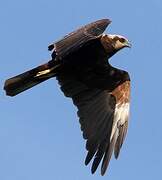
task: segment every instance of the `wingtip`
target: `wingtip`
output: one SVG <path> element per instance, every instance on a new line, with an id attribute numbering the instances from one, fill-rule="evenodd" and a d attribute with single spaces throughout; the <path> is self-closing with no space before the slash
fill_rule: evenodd
<path id="1" fill-rule="evenodd" d="M 87 166 L 88 165 L 90 161 L 86 158 L 84 164 Z"/>
<path id="2" fill-rule="evenodd" d="M 89 151 L 87 154 L 85 161 L 85 165 L 87 166 L 90 162 L 94 156 L 96 152 L 96 150 L 92 151 Z"/>
<path id="3" fill-rule="evenodd" d="M 95 173 L 97 168 L 93 168 L 92 166 L 91 170 L 91 173 L 94 174 Z"/>
<path id="4" fill-rule="evenodd" d="M 101 175 L 104 176 L 106 171 L 106 169 L 101 169 Z"/>
<path id="5" fill-rule="evenodd" d="M 119 156 L 120 150 L 119 151 L 115 152 L 117 151 L 114 151 L 114 156 L 116 160 L 117 160 Z"/>
<path id="6" fill-rule="evenodd" d="M 99 21 L 97 22 L 101 22 L 107 25 L 108 25 L 113 21 L 107 18 L 104 19 L 97 20 Z"/>
<path id="7" fill-rule="evenodd" d="M 89 164 L 90 160 L 86 159 L 85 160 L 85 165 L 87 166 Z"/>
<path id="8" fill-rule="evenodd" d="M 106 18 L 108 19 L 103 19 L 103 20 L 108 21 L 106 22 L 110 24 L 112 21 L 113 20 Z"/>

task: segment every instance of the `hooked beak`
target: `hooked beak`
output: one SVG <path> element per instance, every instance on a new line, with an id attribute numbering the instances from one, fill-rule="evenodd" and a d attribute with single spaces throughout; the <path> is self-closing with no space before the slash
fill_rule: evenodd
<path id="1" fill-rule="evenodd" d="M 125 44 L 125 47 L 131 48 L 132 46 L 132 45 L 128 40 Z"/>

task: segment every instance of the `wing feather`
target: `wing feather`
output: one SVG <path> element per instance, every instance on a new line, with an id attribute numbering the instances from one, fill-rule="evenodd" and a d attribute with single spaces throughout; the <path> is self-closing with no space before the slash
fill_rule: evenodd
<path id="1" fill-rule="evenodd" d="M 106 150 L 106 153 L 105 153 L 101 168 L 101 175 L 104 175 L 108 166 L 113 152 L 114 148 L 118 133 L 117 130 L 116 131 Z"/>
<path id="2" fill-rule="evenodd" d="M 67 35 L 62 39 L 50 45 L 49 45 L 48 49 L 51 50 L 53 50 L 53 56 L 54 58 L 56 54 L 59 58 L 62 58 L 71 53 L 75 51 L 86 43 L 91 40 L 96 39 L 104 32 L 106 28 L 111 22 L 109 19 L 103 19 L 96 21 L 80 28 L 77 30 Z"/>
<path id="3" fill-rule="evenodd" d="M 81 125 L 81 129 L 83 132 L 83 137 L 87 140 L 86 144 L 86 148 L 88 152 L 85 161 L 86 166 L 93 158 L 93 160 L 91 171 L 93 174 L 102 160 L 101 173 L 103 176 L 109 164 L 110 159 L 114 150 L 114 152 L 116 159 L 118 156 L 126 134 L 128 125 L 129 103 L 130 86 L 130 82 L 126 81 L 117 87 L 111 92 L 106 90 L 97 89 L 88 87 L 77 79 L 73 74 L 62 75 L 60 74 L 57 78 L 62 90 L 67 97 L 71 97 L 73 99 L 73 103 L 78 107 L 78 113 L 79 121 Z"/>
<path id="4" fill-rule="evenodd" d="M 116 106 L 115 111 L 114 120 L 111 137 L 113 136 L 117 128 L 118 130 L 118 136 L 115 143 L 114 152 L 115 158 L 117 159 L 119 155 L 121 147 L 125 138 L 127 132 L 128 126 L 129 113 L 130 95 L 130 81 L 125 81 L 125 82 L 116 88 L 112 93 L 116 98 Z"/>

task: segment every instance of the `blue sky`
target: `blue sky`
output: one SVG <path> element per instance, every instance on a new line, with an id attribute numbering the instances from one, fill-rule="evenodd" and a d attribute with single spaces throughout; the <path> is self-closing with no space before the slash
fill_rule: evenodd
<path id="1" fill-rule="evenodd" d="M 161 0 L 137 1 L 124 0 L 120 1 L 115 0 L 113 1 L 104 0 L 100 1 L 84 0 L 80 1 L 68 0 L 45 0 L 30 0 L 26 1 L 18 0 L 11 1 L 7 0 L 1 0 L 0 11 L 0 41 L 1 56 L 0 77 L 0 95 L 1 99 L 0 104 L 0 180 L 42 180 L 46 179 L 51 180 L 55 179 L 60 180 L 68 179 L 72 180 L 93 179 L 130 180 L 145 179 L 149 180 L 162 178 L 161 170 L 162 164 L 162 135 L 161 131 L 162 123 L 161 96 L 162 88 L 161 82 L 162 52 L 162 38 L 161 34 L 162 28 L 162 12 L 161 10 L 162 4 Z M 67 33 L 86 23 L 100 19 L 101 18 L 110 18 L 113 22 L 105 32 L 124 35 L 132 42 L 133 46 L 131 50 L 127 49 L 123 50 L 112 58 L 111 63 L 115 66 L 127 70 L 130 74 L 132 82 L 131 105 L 131 113 L 129 130 L 118 161 L 112 158 L 109 169 L 104 177 L 100 177 L 99 171 L 94 175 L 90 175 L 90 166 L 84 166 L 84 160 L 86 153 L 85 146 L 85 142 L 82 137 L 76 113 L 76 109 L 72 104 L 71 100 L 64 97 L 57 84 L 56 80 L 52 79 L 40 85 L 13 98 L 7 97 L 2 89 L 5 79 L 27 70 L 47 61 L 50 58 L 50 54 L 47 50 L 47 46 L 52 42 L 59 39 Z"/>

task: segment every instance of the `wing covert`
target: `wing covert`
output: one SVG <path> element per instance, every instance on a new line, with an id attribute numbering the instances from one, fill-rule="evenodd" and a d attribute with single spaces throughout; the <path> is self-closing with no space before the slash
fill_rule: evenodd
<path id="1" fill-rule="evenodd" d="M 48 48 L 50 51 L 53 50 L 53 56 L 54 58 L 56 54 L 59 58 L 62 58 L 66 56 L 66 55 L 75 51 L 89 41 L 97 38 L 104 32 L 106 28 L 111 22 L 109 19 L 103 19 L 96 21 L 80 28 L 77 30 L 67 35 L 62 39 L 50 45 L 49 46 Z"/>

